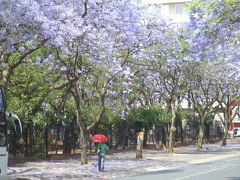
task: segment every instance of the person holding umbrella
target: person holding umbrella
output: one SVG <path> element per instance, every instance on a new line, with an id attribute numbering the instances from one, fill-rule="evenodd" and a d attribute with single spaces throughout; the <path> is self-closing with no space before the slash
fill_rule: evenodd
<path id="1" fill-rule="evenodd" d="M 106 150 L 107 152 L 108 146 L 104 143 L 108 141 L 108 138 L 105 136 L 101 134 L 97 134 L 97 135 L 92 136 L 92 138 L 91 138 L 93 142 L 95 142 L 99 143 L 98 148 L 97 146 L 98 159 L 98 163 L 99 171 L 100 171 L 104 172 L 105 156 Z"/>

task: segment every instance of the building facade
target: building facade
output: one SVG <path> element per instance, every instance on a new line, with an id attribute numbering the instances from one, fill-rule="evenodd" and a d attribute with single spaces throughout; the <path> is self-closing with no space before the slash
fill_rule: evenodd
<path id="1" fill-rule="evenodd" d="M 188 12 L 186 4 L 192 0 L 143 0 L 143 2 L 151 7 L 152 6 L 153 6 L 158 9 L 159 9 L 159 13 L 161 13 L 161 14 L 172 22 L 175 23 L 188 22 L 189 20 Z"/>

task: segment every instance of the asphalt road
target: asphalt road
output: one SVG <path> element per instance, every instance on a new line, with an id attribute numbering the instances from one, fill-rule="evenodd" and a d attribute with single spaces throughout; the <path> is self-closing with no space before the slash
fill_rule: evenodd
<path id="1" fill-rule="evenodd" d="M 146 174 L 142 174 L 138 176 L 122 178 L 118 180 L 240 180 L 240 156 L 235 156 L 237 157 L 225 158 L 225 159 L 208 162 L 191 164 L 179 167 L 179 168 L 163 170 L 149 172 Z"/>

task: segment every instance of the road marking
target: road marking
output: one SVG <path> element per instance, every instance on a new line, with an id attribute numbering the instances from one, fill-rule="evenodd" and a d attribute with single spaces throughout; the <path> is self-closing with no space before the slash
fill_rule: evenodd
<path id="1" fill-rule="evenodd" d="M 184 179 L 188 178 L 200 175 L 209 173 L 215 171 L 221 170 L 222 169 L 231 168 L 236 166 L 236 164 L 232 166 L 228 166 L 215 169 L 207 171 L 206 171 L 199 173 L 194 174 L 187 176 L 175 179 L 178 180 Z M 239 164 L 238 162 L 237 164 Z"/>

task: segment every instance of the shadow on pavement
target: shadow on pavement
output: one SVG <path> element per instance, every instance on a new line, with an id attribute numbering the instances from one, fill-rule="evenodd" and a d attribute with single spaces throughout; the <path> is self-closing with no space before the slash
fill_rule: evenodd
<path id="1" fill-rule="evenodd" d="M 144 175 L 152 175 L 157 174 L 172 173 L 182 172 L 185 170 L 183 169 L 165 169 L 167 170 L 163 170 L 148 172 L 144 172 Z M 138 176 L 135 175 L 134 177 L 141 176 L 141 174 L 137 175 Z"/>

